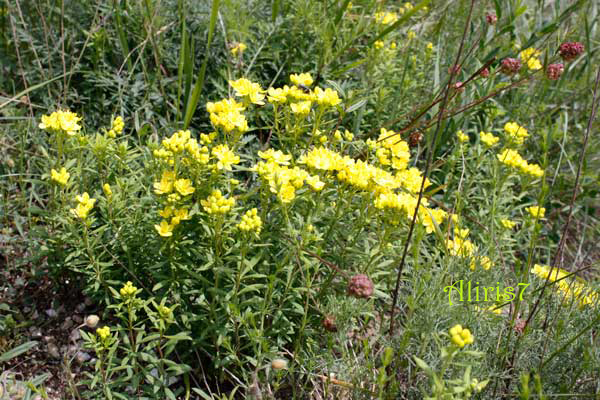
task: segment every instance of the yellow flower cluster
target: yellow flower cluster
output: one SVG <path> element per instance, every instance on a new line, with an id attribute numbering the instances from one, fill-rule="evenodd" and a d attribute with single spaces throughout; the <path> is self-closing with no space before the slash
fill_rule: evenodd
<path id="1" fill-rule="evenodd" d="M 527 129 L 521 126 L 515 122 L 507 122 L 504 126 L 504 130 L 509 136 L 512 141 L 517 144 L 522 144 L 529 135 Z"/>
<path id="2" fill-rule="evenodd" d="M 499 138 L 495 136 L 491 133 L 487 133 L 483 131 L 479 132 L 481 142 L 483 142 L 486 146 L 491 147 L 498 143 L 499 139 Z"/>
<path id="3" fill-rule="evenodd" d="M 157 308 L 157 310 L 159 314 L 162 319 L 168 320 L 172 318 L 172 309 L 166 306 L 162 305 L 158 305 Z"/>
<path id="4" fill-rule="evenodd" d="M 207 103 L 206 107 L 210 117 L 211 123 L 217 128 L 221 128 L 226 132 L 231 132 L 235 130 L 241 133 L 243 133 L 249 130 L 247 119 L 242 113 L 245 109 L 244 105 L 235 101 L 234 99 L 224 99 L 216 103 L 210 102 Z"/>
<path id="5" fill-rule="evenodd" d="M 201 200 L 201 204 L 206 212 L 210 214 L 224 214 L 231 210 L 231 209 L 235 204 L 235 198 L 228 198 L 222 195 L 221 190 L 213 190 L 210 196 L 206 200 Z"/>
<path id="6" fill-rule="evenodd" d="M 57 183 L 62 186 L 66 185 L 71 175 L 67 172 L 66 168 L 62 167 L 59 172 L 54 169 L 51 169 L 51 180 L 55 181 Z"/>
<path id="7" fill-rule="evenodd" d="M 295 85 L 291 86 L 286 85 L 282 88 L 269 88 L 267 91 L 267 98 L 270 103 L 277 104 L 289 103 L 290 108 L 293 113 L 299 116 L 305 116 L 310 113 L 313 103 L 316 103 L 323 108 L 330 107 L 334 107 L 341 103 L 338 93 L 334 90 L 330 88 L 323 89 L 319 87 L 314 88 L 314 91 L 308 88 L 313 83 L 313 79 L 310 74 L 306 73 L 290 74 L 290 81 Z"/>
<path id="8" fill-rule="evenodd" d="M 289 203 L 295 199 L 297 190 L 303 187 L 305 182 L 315 191 L 319 191 L 324 187 L 325 183 L 321 181 L 318 175 L 311 176 L 307 171 L 301 168 L 297 167 L 290 168 L 286 166 L 291 156 L 283 154 L 281 155 L 274 151 L 273 153 L 262 153 L 261 158 L 267 159 L 267 161 L 259 161 L 253 168 L 263 180 L 267 182 L 272 193 L 276 194 L 279 200 L 283 203 Z"/>
<path id="9" fill-rule="evenodd" d="M 262 226 L 262 219 L 258 216 L 256 207 L 245 213 L 242 217 L 242 221 L 238 224 L 238 228 L 242 231 L 246 232 L 255 231 L 256 233 L 260 233 Z"/>
<path id="10" fill-rule="evenodd" d="M 74 208 L 70 210 L 73 215 L 83 220 L 85 220 L 93 207 L 96 201 L 96 199 L 91 198 L 87 192 L 85 192 L 81 195 L 76 196 L 76 200 L 78 201 L 78 205 Z"/>
<path id="11" fill-rule="evenodd" d="M 374 17 L 376 22 L 379 24 L 384 25 L 388 25 L 392 24 L 398 20 L 398 14 L 394 12 L 389 12 L 385 11 L 387 12 L 379 12 L 375 13 Z"/>
<path id="12" fill-rule="evenodd" d="M 59 110 L 47 115 L 43 115 L 41 118 L 41 123 L 39 124 L 39 128 L 51 132 L 63 132 L 70 136 L 75 135 L 81 128 L 78 122 L 82 119 L 77 114 L 67 110 Z"/>
<path id="13" fill-rule="evenodd" d="M 336 152 L 323 147 L 319 147 L 311 150 L 300 158 L 298 162 L 311 168 L 324 171 L 337 172 L 337 179 L 362 191 L 370 192 L 375 195 L 374 206 L 380 209 L 393 209 L 404 211 L 407 217 L 411 218 L 416 208 L 417 198 L 410 193 L 416 193 L 420 188 L 422 178 L 419 170 L 414 168 L 397 171 L 395 175 L 361 160 L 355 160 L 347 156 L 343 156 Z M 387 156 L 392 155 L 392 166 L 399 168 L 406 167 L 409 154 L 399 139 L 393 138 L 394 142 L 387 139 L 376 143 L 372 141 L 373 145 L 388 151 Z M 448 214 L 440 209 L 432 209 L 427 207 L 428 203 L 426 199 L 422 199 L 421 206 L 419 210 L 419 222 L 425 226 L 427 233 L 435 231 L 435 224 L 441 224 Z M 395 189 L 406 189 L 409 193 L 395 193 Z M 391 131 L 385 131 L 382 136 L 388 138 Z M 425 187 L 429 187 L 430 183 L 427 179 Z"/>
<path id="14" fill-rule="evenodd" d="M 528 66 L 529 70 L 537 70 L 542 69 L 541 61 L 537 58 L 541 55 L 540 51 L 533 48 L 529 48 L 524 50 L 519 53 L 521 60 Z"/>
<path id="15" fill-rule="evenodd" d="M 454 239 L 446 239 L 446 247 L 449 251 L 452 256 L 470 257 L 476 252 L 477 248 L 469 239 L 467 239 L 469 233 L 469 229 L 461 229 L 454 227 Z"/>
<path id="16" fill-rule="evenodd" d="M 281 151 L 270 148 L 265 151 L 258 151 L 258 156 L 263 159 L 264 159 L 268 162 L 274 163 L 280 165 L 288 165 L 291 159 L 291 155 L 287 155 Z"/>
<path id="17" fill-rule="evenodd" d="M 477 263 L 478 262 L 481 267 L 485 270 L 489 270 L 494 266 L 493 262 L 489 257 L 485 256 L 482 256 L 478 258 L 477 262 L 475 258 L 472 258 L 470 264 L 470 269 L 475 271 Z"/>
<path id="18" fill-rule="evenodd" d="M 392 168 L 398 170 L 403 170 L 407 167 L 410 157 L 410 153 L 408 143 L 400 139 L 399 136 L 395 132 L 386 130 L 385 128 L 381 128 L 379 137 L 377 142 L 367 141 L 369 146 L 376 149 L 376 155 L 381 165 L 391 165 Z"/>
<path id="19" fill-rule="evenodd" d="M 109 338 L 110 334 L 110 328 L 107 326 L 101 328 L 97 328 L 96 332 L 99 337 L 102 341 L 106 341 Z"/>
<path id="20" fill-rule="evenodd" d="M 125 285 L 120 289 L 120 293 L 122 297 L 134 297 L 138 289 L 134 286 L 133 285 L 131 281 L 127 281 Z"/>
<path id="21" fill-rule="evenodd" d="M 159 214 L 164 220 L 159 224 L 154 226 L 160 236 L 167 237 L 171 236 L 174 229 L 181 221 L 190 220 L 191 217 L 187 208 L 183 208 L 177 209 L 172 206 L 167 206 L 160 210 Z M 171 221 L 170 223 L 166 220 L 171 217 Z"/>
<path id="22" fill-rule="evenodd" d="M 380 40 L 378 40 L 374 42 L 374 48 L 377 49 L 382 49 L 384 46 L 384 42 Z"/>
<path id="23" fill-rule="evenodd" d="M 464 143 L 469 141 L 469 136 L 466 134 L 461 130 L 458 130 L 456 134 L 458 139 L 460 143 Z"/>
<path id="24" fill-rule="evenodd" d="M 108 136 L 114 139 L 117 135 L 121 134 L 124 128 L 124 122 L 122 117 L 121 116 L 117 116 L 112 123 L 111 129 L 107 132 Z"/>
<path id="25" fill-rule="evenodd" d="M 453 326 L 449 331 L 451 338 L 451 342 L 457 346 L 461 348 L 468 344 L 472 344 L 474 342 L 474 338 L 469 329 L 463 328 L 460 324 L 456 324 L 458 325 Z"/>
<path id="26" fill-rule="evenodd" d="M 570 274 L 568 271 L 558 268 L 552 268 L 549 266 L 535 264 L 531 271 L 534 274 L 544 280 L 548 279 L 551 282 L 559 281 L 556 284 L 558 290 L 562 292 L 567 299 L 576 299 L 581 307 L 593 304 L 598 300 L 598 294 L 586 286 L 584 281 L 579 278 L 572 279 L 566 278 Z"/>
<path id="27" fill-rule="evenodd" d="M 537 217 L 542 218 L 544 218 L 546 209 L 544 207 L 534 206 L 529 206 L 531 207 L 527 207 L 526 209 L 532 217 L 537 218 Z"/>
<path id="28" fill-rule="evenodd" d="M 241 55 L 247 48 L 247 45 L 241 42 L 238 42 L 240 43 L 236 43 L 231 49 L 231 52 L 233 56 Z"/>
<path id="29" fill-rule="evenodd" d="M 517 223 L 509 219 L 501 219 L 500 221 L 503 227 L 507 229 L 513 229 L 515 226 L 516 224 Z"/>
<path id="30" fill-rule="evenodd" d="M 153 152 L 154 156 L 165 161 L 168 165 L 175 165 L 175 157 L 182 159 L 185 165 L 190 165 L 194 162 L 204 165 L 208 163 L 210 159 L 209 147 L 205 146 L 201 146 L 196 139 L 192 138 L 189 130 L 183 131 L 181 130 L 174 133 L 171 137 L 163 139 L 161 143 L 161 148 Z M 201 141 L 210 143 L 211 135 L 201 134 Z"/>
<path id="31" fill-rule="evenodd" d="M 264 105 L 265 91 L 261 88 L 260 84 L 253 82 L 245 78 L 241 78 L 234 81 L 229 81 L 230 86 L 234 89 L 236 96 L 243 98 L 244 102 L 260 105 Z"/>
<path id="32" fill-rule="evenodd" d="M 521 173 L 530 175 L 534 177 L 539 178 L 543 176 L 544 172 L 541 167 L 537 164 L 530 164 L 524 159 L 521 156 L 516 150 L 510 149 L 504 149 L 500 154 L 496 154 L 499 161 L 509 166 L 519 170 Z"/>
<path id="33" fill-rule="evenodd" d="M 187 179 L 176 179 L 175 172 L 173 171 L 164 171 L 160 181 L 154 183 L 154 189 L 155 193 L 160 195 L 165 194 L 169 194 L 174 191 L 179 195 L 173 197 L 177 202 L 180 198 L 179 194 L 180 196 L 186 196 L 194 193 L 195 189 L 192 184 L 191 180 Z"/>

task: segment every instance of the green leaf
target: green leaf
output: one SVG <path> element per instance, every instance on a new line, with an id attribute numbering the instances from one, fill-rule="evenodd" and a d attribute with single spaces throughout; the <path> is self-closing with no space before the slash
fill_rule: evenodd
<path id="1" fill-rule="evenodd" d="M 8 361 L 22 354 L 27 352 L 38 345 L 40 343 L 36 341 L 29 341 L 18 346 L 0 355 L 0 363 Z"/>

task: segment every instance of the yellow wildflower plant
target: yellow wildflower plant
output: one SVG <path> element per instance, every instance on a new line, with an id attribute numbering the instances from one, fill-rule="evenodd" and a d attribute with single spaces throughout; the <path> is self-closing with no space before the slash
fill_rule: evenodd
<path id="1" fill-rule="evenodd" d="M 281 165 L 289 165 L 290 161 L 292 157 L 291 155 L 285 154 L 280 150 L 275 150 L 271 148 L 265 151 L 258 151 L 258 156 L 268 162 L 272 162 Z"/>
<path id="2" fill-rule="evenodd" d="M 579 304 L 580 307 L 588 306 L 593 304 L 598 301 L 599 296 L 594 290 L 586 286 L 585 281 L 580 278 L 572 276 L 570 272 L 560 268 L 554 268 L 544 265 L 535 264 L 531 271 L 535 275 L 541 279 L 550 281 L 551 282 L 557 282 L 554 286 L 569 300 L 576 300 Z"/>
<path id="3" fill-rule="evenodd" d="M 388 25 L 392 24 L 397 21 L 399 17 L 397 13 L 393 12 L 379 12 L 374 14 L 375 21 L 379 24 L 384 25 Z"/>
<path id="4" fill-rule="evenodd" d="M 96 201 L 96 199 L 91 198 L 87 192 L 84 192 L 83 194 L 75 196 L 78 203 L 76 207 L 70 210 L 71 214 L 83 220 L 87 218 L 89 213 L 92 209 Z"/>
<path id="5" fill-rule="evenodd" d="M 131 281 L 127 281 L 125 285 L 121 288 L 119 292 L 121 296 L 126 298 L 130 298 L 135 296 L 138 290 L 138 288 L 134 286 L 133 285 Z"/>
<path id="6" fill-rule="evenodd" d="M 58 171 L 54 170 L 56 169 L 51 169 L 51 180 L 62 186 L 66 186 L 67 183 L 70 177 L 70 175 L 67 171 L 65 167 L 63 167 Z"/>
<path id="7" fill-rule="evenodd" d="M 537 218 L 544 218 L 546 209 L 544 207 L 534 206 L 529 206 L 531 207 L 527 207 L 526 210 L 532 217 Z"/>
<path id="8" fill-rule="evenodd" d="M 100 339 L 100 340 L 104 342 L 105 341 L 110 337 L 110 329 L 108 326 L 104 326 L 104 327 L 96 329 L 96 333 Z"/>
<path id="9" fill-rule="evenodd" d="M 240 55 L 247 49 L 247 45 L 241 42 L 237 42 L 239 43 L 235 43 L 230 49 L 231 53 L 234 57 Z"/>
<path id="10" fill-rule="evenodd" d="M 536 178 L 541 178 L 544 174 L 544 172 L 539 165 L 535 164 L 529 164 L 526 160 L 522 158 L 518 151 L 511 149 L 505 149 L 497 155 L 498 160 L 504 164 L 516 169 L 520 172 L 524 174 L 530 175 Z"/>
<path id="11" fill-rule="evenodd" d="M 122 117 L 121 116 L 117 116 L 113 121 L 111 127 L 111 128 L 107 133 L 108 137 L 114 138 L 118 135 L 121 134 L 124 128 L 124 122 Z"/>
<path id="12" fill-rule="evenodd" d="M 83 119 L 75 113 L 68 110 L 59 110 L 47 115 L 42 115 L 40 125 L 39 123 L 39 128 L 50 132 L 62 132 L 70 136 L 77 134 L 81 129 L 81 125 L 78 123 Z"/>
<path id="13" fill-rule="evenodd" d="M 305 116 L 309 114 L 311 110 L 312 102 L 310 101 L 303 101 L 299 102 L 290 104 L 290 107 L 293 113 L 300 116 Z"/>

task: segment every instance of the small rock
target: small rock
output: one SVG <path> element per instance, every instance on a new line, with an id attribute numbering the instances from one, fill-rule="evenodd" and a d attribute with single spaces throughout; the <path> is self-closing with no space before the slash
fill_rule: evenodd
<path id="1" fill-rule="evenodd" d="M 76 312 L 81 313 L 83 313 L 86 307 L 86 304 L 84 303 L 80 303 L 76 308 Z"/>
<path id="2" fill-rule="evenodd" d="M 50 336 L 44 336 L 43 339 L 43 341 L 47 343 L 49 342 L 53 342 L 54 340 L 54 338 Z"/>
<path id="3" fill-rule="evenodd" d="M 70 339 L 73 343 L 74 342 L 78 341 L 81 337 L 80 334 L 79 329 L 75 329 L 71 332 L 70 337 Z"/>
<path id="4" fill-rule="evenodd" d="M 84 321 L 83 320 L 82 316 L 78 315 L 74 315 L 73 314 L 72 319 L 75 323 L 79 325 L 80 324 Z"/>
<path id="5" fill-rule="evenodd" d="M 42 337 L 42 333 L 39 327 L 32 327 L 30 330 L 30 334 L 31 338 L 36 339 L 38 339 Z"/>
<path id="6" fill-rule="evenodd" d="M 69 317 L 67 317 L 64 321 L 61 326 L 61 329 L 65 330 L 69 330 L 74 324 L 73 320 Z"/>
<path id="7" fill-rule="evenodd" d="M 86 306 L 90 306 L 94 303 L 92 301 L 89 297 L 86 297 L 84 301 L 84 302 Z"/>
<path id="8" fill-rule="evenodd" d="M 82 351 L 78 351 L 76 355 L 76 361 L 80 364 L 82 364 L 91 359 L 91 356 L 87 353 Z"/>
<path id="9" fill-rule="evenodd" d="M 58 347 L 53 343 L 48 343 L 47 348 L 48 353 L 52 358 L 56 359 L 60 359 L 61 357 Z"/>
<path id="10" fill-rule="evenodd" d="M 44 312 L 51 318 L 54 318 L 58 316 L 58 313 L 53 309 L 49 309 Z"/>

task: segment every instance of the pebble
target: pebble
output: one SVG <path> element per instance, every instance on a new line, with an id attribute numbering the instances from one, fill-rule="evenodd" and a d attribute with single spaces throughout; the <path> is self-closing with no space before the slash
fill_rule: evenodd
<path id="1" fill-rule="evenodd" d="M 58 316 L 58 313 L 53 309 L 49 309 L 44 312 L 51 318 L 54 318 Z"/>
<path id="2" fill-rule="evenodd" d="M 48 343 L 47 348 L 48 353 L 52 358 L 56 359 L 60 359 L 61 356 L 58 347 L 53 343 Z"/>

